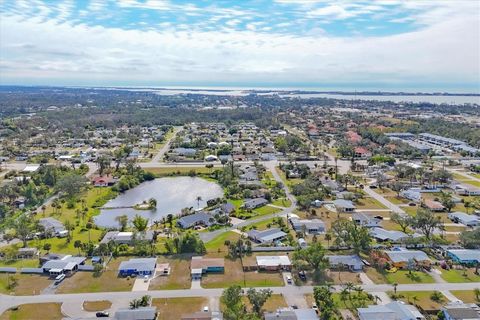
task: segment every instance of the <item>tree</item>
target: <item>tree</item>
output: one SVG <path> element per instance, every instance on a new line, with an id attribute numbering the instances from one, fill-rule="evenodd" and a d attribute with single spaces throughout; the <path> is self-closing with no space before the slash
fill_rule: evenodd
<path id="1" fill-rule="evenodd" d="M 247 296 L 249 301 L 252 306 L 253 312 L 257 314 L 259 316 L 261 316 L 261 310 L 266 301 L 271 297 L 272 293 L 273 293 L 271 289 L 263 289 L 257 290 L 253 288 L 250 288 L 247 292 Z"/>
<path id="2" fill-rule="evenodd" d="M 173 224 L 173 216 L 172 214 L 168 214 L 167 217 L 167 221 L 169 224 L 170 228 L 172 228 Z"/>
<path id="3" fill-rule="evenodd" d="M 456 207 L 455 206 L 455 202 L 453 200 L 452 194 L 447 192 L 445 192 L 442 190 L 440 194 L 440 200 L 442 204 L 447 210 L 449 212 L 451 212 L 452 208 Z"/>
<path id="4" fill-rule="evenodd" d="M 391 221 L 396 222 L 405 234 L 412 222 L 412 220 L 410 217 L 410 216 L 403 215 L 399 213 L 395 212 L 394 211 L 391 215 Z"/>
<path id="5" fill-rule="evenodd" d="M 323 272 L 328 265 L 328 261 L 325 255 L 325 251 L 321 243 L 317 242 L 318 243 L 313 243 L 309 246 L 304 248 L 299 248 L 294 252 L 293 257 L 294 262 L 298 267 L 303 265 L 313 270 L 316 278 Z"/>
<path id="6" fill-rule="evenodd" d="M 443 230 L 443 225 L 440 218 L 432 213 L 433 212 L 429 210 L 424 208 L 418 208 L 416 215 L 412 219 L 412 227 L 419 229 L 428 241 L 430 241 L 434 230 L 438 228 Z"/>
<path id="7" fill-rule="evenodd" d="M 70 200 L 80 193 L 86 188 L 87 184 L 87 179 L 83 176 L 72 172 L 66 174 L 59 179 L 56 185 L 57 191 L 66 195 Z"/>
<path id="8" fill-rule="evenodd" d="M 328 231 L 325 235 L 325 237 L 324 237 L 327 242 L 328 249 L 330 246 L 330 242 L 332 239 L 332 234 L 329 232 Z"/>
<path id="9" fill-rule="evenodd" d="M 224 290 L 221 297 L 221 300 L 225 306 L 224 316 L 225 320 L 235 320 L 240 319 L 245 312 L 244 307 L 242 301 L 242 288 L 238 285 L 232 285 Z"/>
<path id="10" fill-rule="evenodd" d="M 23 247 L 27 247 L 27 241 L 28 239 L 35 230 L 36 229 L 36 225 L 33 221 L 33 219 L 29 217 L 25 214 L 21 214 L 18 218 L 13 220 L 13 222 L 11 226 L 14 230 L 16 235 L 23 243 Z"/>
<path id="11" fill-rule="evenodd" d="M 157 204 L 157 200 L 154 198 L 150 198 L 148 201 L 149 207 L 152 208 L 156 208 Z"/>
<path id="12" fill-rule="evenodd" d="M 137 214 L 133 217 L 132 223 L 134 227 L 138 232 L 145 232 L 148 226 L 148 219 L 144 218 L 141 216 Z"/>
<path id="13" fill-rule="evenodd" d="M 51 248 L 51 244 L 49 243 L 45 243 L 43 246 L 43 250 L 47 251 L 48 252 L 49 252 Z"/>
<path id="14" fill-rule="evenodd" d="M 81 241 L 82 240 L 76 240 L 74 243 L 74 248 L 77 248 L 78 249 L 78 253 L 80 256 L 80 251 L 83 245 Z"/>
<path id="15" fill-rule="evenodd" d="M 336 312 L 336 308 L 334 303 L 330 286 L 318 286 L 313 289 L 314 300 L 320 311 L 320 319 L 324 320 L 328 320 L 333 319 Z"/>
<path id="16" fill-rule="evenodd" d="M 126 215 L 119 215 L 121 216 L 117 216 L 115 219 L 119 224 L 120 225 L 120 229 L 121 231 L 125 231 L 128 224 L 128 216 Z"/>
<path id="17" fill-rule="evenodd" d="M 369 231 L 366 227 L 358 225 L 355 222 L 347 220 L 336 220 L 332 225 L 332 230 L 335 237 L 335 244 L 338 246 L 347 246 L 352 248 L 356 254 L 369 251 L 372 238 Z"/>
<path id="18" fill-rule="evenodd" d="M 109 168 L 110 168 L 111 160 L 111 158 L 105 155 L 103 155 L 98 157 L 96 162 L 99 169 L 99 175 L 102 176 L 105 171 Z"/>
<path id="19" fill-rule="evenodd" d="M 460 241 L 462 245 L 463 246 L 468 249 L 471 249 L 480 248 L 480 228 L 479 228 L 469 231 L 466 230 L 460 233 Z"/>

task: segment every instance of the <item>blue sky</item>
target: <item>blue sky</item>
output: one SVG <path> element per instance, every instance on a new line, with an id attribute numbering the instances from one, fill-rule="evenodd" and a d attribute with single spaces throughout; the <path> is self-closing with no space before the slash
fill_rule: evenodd
<path id="1" fill-rule="evenodd" d="M 387 0 L 354 1 L 305 0 L 239 1 L 99 0 L 3 0 L 0 5 L 0 84 L 79 85 L 188 86 L 300 87 L 333 89 L 398 90 L 429 91 L 440 90 L 480 92 L 480 4 L 476 1 L 409 1 Z"/>

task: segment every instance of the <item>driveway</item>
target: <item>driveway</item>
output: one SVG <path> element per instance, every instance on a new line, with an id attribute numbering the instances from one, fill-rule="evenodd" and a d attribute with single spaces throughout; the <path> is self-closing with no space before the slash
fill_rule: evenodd
<path id="1" fill-rule="evenodd" d="M 148 291 L 149 286 L 150 282 L 151 279 L 149 277 L 145 283 L 145 279 L 142 277 L 135 279 L 134 286 L 133 284 L 132 291 Z"/>

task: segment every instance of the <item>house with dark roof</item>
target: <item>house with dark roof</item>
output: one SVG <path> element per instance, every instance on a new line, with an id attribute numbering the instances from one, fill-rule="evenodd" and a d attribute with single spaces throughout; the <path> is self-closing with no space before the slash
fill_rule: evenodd
<path id="1" fill-rule="evenodd" d="M 118 320 L 155 320 L 157 317 L 157 308 L 155 307 L 138 307 L 140 308 L 130 309 L 118 309 L 115 313 L 113 319 Z"/>
<path id="2" fill-rule="evenodd" d="M 260 231 L 253 229 L 248 232 L 248 238 L 257 243 L 265 244 L 270 243 L 271 243 L 283 240 L 283 239 L 288 235 L 279 228 L 273 228 L 261 231 Z"/>
<path id="3" fill-rule="evenodd" d="M 293 217 L 289 219 L 290 224 L 291 224 L 293 229 L 298 232 L 303 232 L 304 229 L 308 234 L 318 234 L 325 233 L 326 229 L 325 224 L 322 220 L 318 219 L 300 219 L 296 217 Z"/>
<path id="4" fill-rule="evenodd" d="M 326 255 L 328 256 L 324 256 L 328 259 L 330 267 L 330 268 L 339 269 L 347 268 L 351 271 L 361 271 L 363 268 L 364 264 L 363 262 L 358 255 Z"/>
<path id="5" fill-rule="evenodd" d="M 210 214 L 206 212 L 202 211 L 190 215 L 184 216 L 178 219 L 177 221 L 177 225 L 181 228 L 183 229 L 187 229 L 198 225 L 202 225 L 207 227 L 212 225 L 215 221 L 214 217 Z"/>
<path id="6" fill-rule="evenodd" d="M 425 252 L 418 250 L 410 250 L 401 248 L 397 248 L 399 249 L 389 251 L 385 251 L 385 253 L 392 265 L 398 268 L 404 268 L 408 266 L 411 261 L 418 265 L 426 266 L 430 265 L 432 261 L 428 257 Z"/>

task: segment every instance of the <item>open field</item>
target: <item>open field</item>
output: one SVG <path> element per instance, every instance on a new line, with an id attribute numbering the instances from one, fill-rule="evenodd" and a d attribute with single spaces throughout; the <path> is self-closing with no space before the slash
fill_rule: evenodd
<path id="1" fill-rule="evenodd" d="M 464 290 L 457 291 L 453 290 L 455 291 L 450 291 L 454 296 L 466 303 L 476 303 L 476 304 L 480 303 L 480 296 L 477 298 L 475 295 L 473 289 L 472 291 Z"/>
<path id="2" fill-rule="evenodd" d="M 0 276 L 0 293 L 6 294 L 25 295 L 36 295 L 40 294 L 42 290 L 49 286 L 53 282 L 46 276 L 41 275 L 19 274 L 8 274 L 2 273 Z M 16 279 L 17 285 L 9 290 L 8 286 L 8 282 L 12 283 L 13 279 Z"/>
<path id="3" fill-rule="evenodd" d="M 285 207 L 290 207 L 291 205 L 291 201 L 287 198 L 280 198 L 273 201 L 272 200 L 272 205 L 280 206 Z"/>
<path id="4" fill-rule="evenodd" d="M 91 312 L 102 311 L 106 310 L 110 308 L 112 304 L 110 301 L 106 300 L 100 300 L 98 301 L 85 301 L 83 304 L 83 310 Z"/>
<path id="5" fill-rule="evenodd" d="M 229 231 L 221 234 L 212 240 L 205 244 L 208 253 L 209 252 L 226 252 L 229 250 L 228 249 L 224 244 L 226 240 L 233 242 L 238 240 L 241 237 L 239 233 L 231 231 Z"/>
<path id="6" fill-rule="evenodd" d="M 471 282 L 480 282 L 480 275 L 476 275 L 474 272 L 474 268 L 469 268 L 464 271 L 465 270 L 450 269 L 452 270 L 441 270 L 442 274 L 441 275 L 442 278 L 448 282 L 456 283 Z"/>
<path id="7" fill-rule="evenodd" d="M 152 305 L 157 307 L 158 315 L 158 320 L 176 320 L 181 319 L 181 315 L 202 311 L 204 306 L 208 306 L 208 299 L 201 297 L 190 297 L 188 298 L 157 298 L 152 300 Z"/>
<path id="8" fill-rule="evenodd" d="M 154 278 L 156 279 L 151 280 L 149 288 L 151 290 L 165 290 L 184 289 L 188 289 L 191 287 L 190 268 L 191 255 L 175 255 L 177 256 L 163 257 L 158 257 L 157 263 L 169 263 L 171 270 L 171 274 L 167 276 L 161 276 Z"/>
<path id="9" fill-rule="evenodd" d="M 19 269 L 21 268 L 28 267 L 38 267 L 39 265 L 39 260 L 37 259 L 18 259 L 14 260 L 0 260 L 0 266 L 3 267 L 11 267 Z"/>
<path id="10" fill-rule="evenodd" d="M 128 278 L 118 277 L 118 268 L 121 261 L 129 259 L 127 258 L 117 258 L 112 260 L 107 266 L 105 270 L 96 278 L 92 272 L 85 272 L 81 271 L 76 273 L 71 277 L 64 280 L 59 286 L 57 290 L 58 293 L 75 293 L 94 292 L 117 291 L 130 291 L 135 280 L 134 278 Z"/>
<path id="11" fill-rule="evenodd" d="M 40 304 L 30 304 L 20 305 L 17 310 L 9 310 L 4 313 L 0 316 L 0 320 L 28 320 L 39 319 L 60 320 L 64 317 L 61 311 L 61 304 L 57 303 L 42 303 Z"/>
<path id="12" fill-rule="evenodd" d="M 281 209 L 267 205 L 266 205 L 259 208 L 253 210 L 253 212 L 256 214 L 253 216 L 259 216 L 268 215 L 280 212 L 281 210 Z"/>
<path id="13" fill-rule="evenodd" d="M 366 197 L 362 199 L 360 199 L 354 203 L 358 210 L 359 209 L 386 209 L 386 207 L 375 199 L 370 197 Z"/>
<path id="14" fill-rule="evenodd" d="M 407 303 L 415 305 L 424 310 L 439 310 L 447 300 L 442 294 L 442 300 L 438 302 L 432 300 L 431 297 L 433 291 L 406 291 L 404 292 L 398 292 L 398 299 Z M 393 292 L 389 292 L 390 294 Z"/>
<path id="15" fill-rule="evenodd" d="M 388 283 L 392 284 L 396 283 L 401 284 L 405 284 L 426 283 L 435 283 L 434 279 L 428 274 L 424 272 L 414 271 L 410 275 L 408 271 L 403 270 L 399 270 L 394 273 L 385 273 L 385 277 Z"/>
<path id="16" fill-rule="evenodd" d="M 252 271 L 244 272 L 241 263 L 240 259 L 233 260 L 229 259 L 225 259 L 225 272 L 222 274 L 213 274 L 203 275 L 201 283 L 203 288 L 224 288 L 235 284 L 244 287 L 260 287 L 283 286 L 284 284 L 281 273 L 277 272 L 258 272 Z"/>

